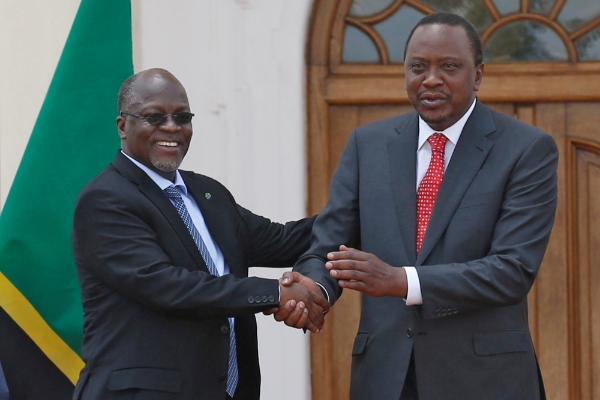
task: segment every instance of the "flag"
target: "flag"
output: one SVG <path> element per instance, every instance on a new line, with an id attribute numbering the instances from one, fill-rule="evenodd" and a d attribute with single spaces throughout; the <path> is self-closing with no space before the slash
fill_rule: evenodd
<path id="1" fill-rule="evenodd" d="M 120 146 L 115 123 L 117 94 L 120 84 L 133 72 L 131 26 L 131 6 L 129 0 L 82 0 L 52 80 L 0 217 L 0 358 L 12 400 L 25 399 L 69 399 L 83 363 L 80 356 L 82 340 L 83 316 L 79 286 L 71 249 L 71 227 L 74 208 L 79 190 L 111 161 Z M 48 381 L 48 388 L 41 385 L 41 381 Z"/>

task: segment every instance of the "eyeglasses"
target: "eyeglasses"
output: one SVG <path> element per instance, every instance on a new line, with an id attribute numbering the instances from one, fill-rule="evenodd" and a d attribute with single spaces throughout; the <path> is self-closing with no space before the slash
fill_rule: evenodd
<path id="1" fill-rule="evenodd" d="M 155 126 L 159 126 L 165 123 L 168 117 L 171 116 L 177 125 L 183 125 L 191 123 L 191 121 L 195 114 L 188 112 L 181 112 L 173 114 L 169 114 L 153 113 L 143 116 L 133 114 L 126 112 L 121 111 L 119 116 L 128 115 L 146 121 L 150 125 Z"/>

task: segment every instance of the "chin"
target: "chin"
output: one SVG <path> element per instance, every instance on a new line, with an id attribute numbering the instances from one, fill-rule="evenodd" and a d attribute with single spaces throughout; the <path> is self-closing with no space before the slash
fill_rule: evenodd
<path id="1" fill-rule="evenodd" d="M 446 125 L 452 118 L 453 114 L 439 115 L 434 115 L 420 114 L 421 118 L 430 126 L 435 129 L 443 130 L 453 124 Z M 444 126 L 444 128 L 439 128 L 440 125 Z"/>
<path id="2" fill-rule="evenodd" d="M 177 170 L 181 164 L 182 160 L 165 160 L 151 159 L 151 162 L 154 167 L 160 171 L 169 173 Z"/>

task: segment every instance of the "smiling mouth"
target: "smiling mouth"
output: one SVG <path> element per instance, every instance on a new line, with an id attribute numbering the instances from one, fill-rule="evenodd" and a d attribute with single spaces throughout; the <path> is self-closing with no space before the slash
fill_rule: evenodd
<path id="1" fill-rule="evenodd" d="M 167 147 L 177 147 L 179 144 L 176 142 L 160 141 L 155 143 L 158 144 L 156 145 Z"/>

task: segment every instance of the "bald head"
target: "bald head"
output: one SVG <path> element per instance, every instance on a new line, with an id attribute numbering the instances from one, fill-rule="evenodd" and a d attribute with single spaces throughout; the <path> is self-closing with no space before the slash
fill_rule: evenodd
<path id="1" fill-rule="evenodd" d="M 155 80 L 165 79 L 178 84 L 186 95 L 185 90 L 177 78 L 167 70 L 160 68 L 152 68 L 137 73 L 127 78 L 121 86 L 118 95 L 118 108 L 119 112 L 129 110 L 134 102 L 138 102 L 135 97 L 134 88 L 138 79 L 142 78 L 144 79 Z"/>

